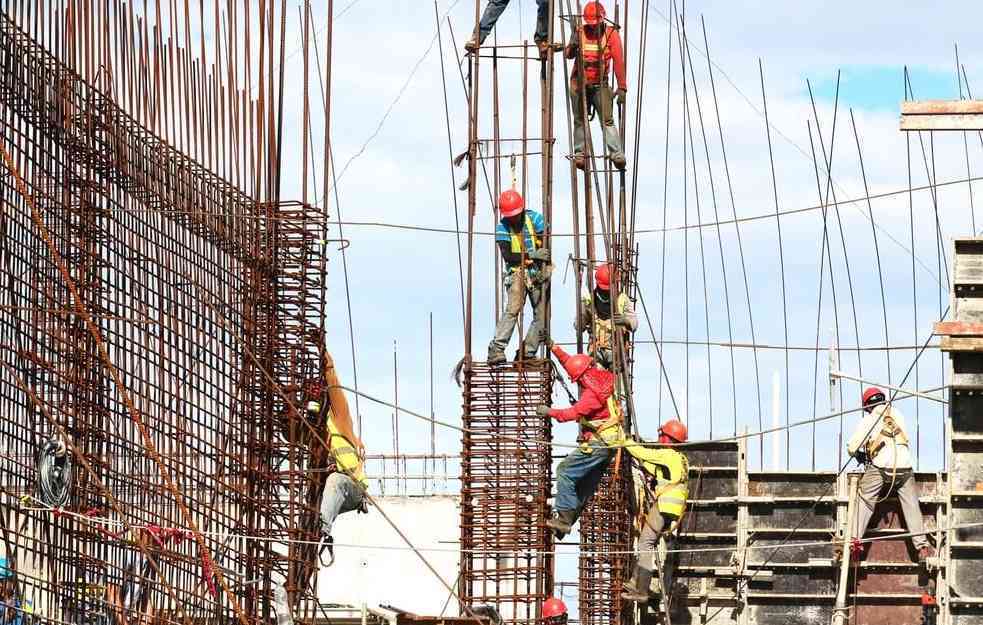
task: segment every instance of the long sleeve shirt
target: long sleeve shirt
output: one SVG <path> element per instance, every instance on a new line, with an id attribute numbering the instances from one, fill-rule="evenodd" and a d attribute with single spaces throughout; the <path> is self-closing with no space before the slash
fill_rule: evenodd
<path id="1" fill-rule="evenodd" d="M 848 442 L 848 454 L 853 455 L 865 445 L 867 441 L 875 438 L 882 427 L 882 419 L 887 410 L 898 427 L 907 439 L 906 423 L 903 416 L 897 408 L 889 405 L 878 405 L 870 412 L 865 415 Z M 897 469 L 910 469 L 912 465 L 911 453 L 908 444 L 896 439 L 896 442 L 887 441 L 883 447 L 872 460 L 873 465 L 885 470 Z"/>
<path id="2" fill-rule="evenodd" d="M 627 90 L 626 68 L 624 59 L 623 46 L 619 31 L 615 28 L 605 27 L 606 42 L 602 51 L 603 57 L 603 77 L 606 78 L 611 64 L 613 64 L 616 81 L 619 89 Z M 581 44 L 581 30 L 576 30 L 571 33 L 570 41 L 563 52 L 566 59 L 576 59 L 578 53 L 577 49 Z M 577 85 L 579 79 L 578 74 L 579 68 L 575 67 L 574 71 L 571 76 L 571 85 Z M 588 72 L 585 80 L 592 85 L 596 79 Z M 585 31 L 585 39 L 592 41 L 597 41 Z M 579 50 L 582 55 L 584 50 Z"/>

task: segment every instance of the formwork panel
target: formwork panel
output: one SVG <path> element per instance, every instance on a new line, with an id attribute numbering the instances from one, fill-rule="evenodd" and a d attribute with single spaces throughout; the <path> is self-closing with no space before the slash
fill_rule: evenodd
<path id="1" fill-rule="evenodd" d="M 466 605 L 493 605 L 507 623 L 535 623 L 541 621 L 540 608 L 543 601 L 552 594 L 553 564 L 553 538 L 545 523 L 548 518 L 552 460 L 547 442 L 551 440 L 551 420 L 536 415 L 536 407 L 550 402 L 552 374 L 547 361 L 534 360 L 491 367 L 484 363 L 471 363 L 465 371 L 463 418 L 466 430 L 463 441 L 461 501 L 461 595 Z"/>

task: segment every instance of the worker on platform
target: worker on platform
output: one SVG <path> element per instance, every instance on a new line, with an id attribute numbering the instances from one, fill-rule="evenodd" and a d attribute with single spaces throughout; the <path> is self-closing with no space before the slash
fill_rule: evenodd
<path id="1" fill-rule="evenodd" d="M 612 163 L 619 169 L 624 170 L 626 163 L 621 137 L 614 123 L 613 96 L 608 82 L 609 70 L 612 60 L 618 88 L 616 94 L 619 105 L 624 105 L 627 89 L 627 84 L 622 42 L 617 29 L 605 23 L 605 11 L 600 2 L 592 1 L 585 4 L 583 10 L 583 25 L 573 31 L 569 42 L 565 49 L 565 58 L 577 60 L 573 73 L 569 91 L 574 118 L 574 163 L 580 170 L 585 168 L 585 119 L 589 110 L 594 110 L 600 115 L 605 145 Z"/>
<path id="2" fill-rule="evenodd" d="M 550 597 L 543 603 L 542 610 L 542 617 L 544 621 L 544 625 L 566 625 L 568 620 L 568 611 L 566 605 L 561 599 L 554 597 Z"/>
<path id="3" fill-rule="evenodd" d="M 365 448 L 363 443 L 354 432 L 350 409 L 344 392 L 341 388 L 331 355 L 325 350 L 322 357 L 323 385 L 315 384 L 307 389 L 306 411 L 318 423 L 325 423 L 325 429 L 320 431 L 328 445 L 327 476 L 319 509 L 321 536 L 319 550 L 322 566 L 330 566 L 334 560 L 332 529 L 335 520 L 339 514 L 356 511 L 367 514 L 367 502 L 366 493 L 368 485 L 364 469 Z M 327 560 L 323 555 L 327 551 Z"/>
<path id="4" fill-rule="evenodd" d="M 897 408 L 887 402 L 883 390 L 871 386 L 862 393 L 862 404 L 866 414 L 848 442 L 848 453 L 867 466 L 860 480 L 853 536 L 858 539 L 862 537 L 878 503 L 896 492 L 908 531 L 913 534 L 912 543 L 917 552 L 918 561 L 922 562 L 936 555 L 926 536 L 912 469 L 912 459 L 904 417 Z"/>
<path id="5" fill-rule="evenodd" d="M 609 370 L 613 370 L 614 357 L 613 348 L 614 326 L 618 326 L 629 332 L 637 330 L 638 322 L 632 303 L 624 292 L 619 293 L 616 303 L 612 306 L 611 291 L 612 265 L 607 263 L 598 267 L 595 272 L 595 285 L 593 293 L 584 292 L 582 296 L 580 316 L 576 329 L 578 333 L 588 330 L 590 337 L 588 351 L 599 365 Z M 629 346 L 629 340 L 622 344 L 623 350 Z"/>
<path id="6" fill-rule="evenodd" d="M 670 576 L 665 561 L 658 566 L 657 552 L 660 536 L 671 534 L 683 517 L 688 496 L 688 462 L 685 455 L 672 447 L 687 442 L 688 436 L 687 427 L 676 418 L 666 422 L 660 427 L 658 443 L 664 447 L 653 447 L 630 440 L 626 444 L 626 450 L 638 463 L 649 482 L 646 486 L 646 499 L 649 509 L 639 536 L 639 550 L 633 578 L 625 587 L 624 599 L 643 604 L 648 602 L 653 571 L 658 570 L 667 588 Z"/>
<path id="7" fill-rule="evenodd" d="M 475 52 L 484 42 L 497 22 L 499 18 L 509 4 L 511 0 L 489 0 L 483 12 L 476 30 L 472 36 L 465 44 L 465 49 L 469 52 Z M 549 53 L 550 45 L 548 40 L 550 23 L 549 6 L 550 0 L 536 0 L 537 10 L 536 30 L 533 36 L 541 57 L 545 57 Z"/>
<path id="8" fill-rule="evenodd" d="M 507 297 L 505 310 L 497 323 L 493 340 L 489 344 L 487 361 L 489 365 L 501 364 L 506 361 L 505 351 L 527 297 L 533 310 L 533 319 L 518 352 L 528 359 L 536 358 L 540 343 L 544 340 L 545 324 L 545 288 L 552 270 L 549 260 L 549 250 L 544 247 L 544 236 L 547 225 L 542 215 L 535 211 L 525 209 L 522 196 L 512 188 L 501 193 L 499 204 L 501 219 L 496 228 L 496 241 L 505 264 L 504 286 Z"/>
<path id="9" fill-rule="evenodd" d="M 556 517 L 546 522 L 559 540 L 568 534 L 590 496 L 595 492 L 618 446 L 623 442 L 622 413 L 614 397 L 615 377 L 611 372 L 596 366 L 590 356 L 583 354 L 568 355 L 558 345 L 552 345 L 552 351 L 566 371 L 571 381 L 577 383 L 581 394 L 575 404 L 567 408 L 559 409 L 542 405 L 537 408 L 537 415 L 551 417 L 560 422 L 576 421 L 580 427 L 578 438 L 579 446 L 571 451 L 558 467 L 555 503 Z"/>

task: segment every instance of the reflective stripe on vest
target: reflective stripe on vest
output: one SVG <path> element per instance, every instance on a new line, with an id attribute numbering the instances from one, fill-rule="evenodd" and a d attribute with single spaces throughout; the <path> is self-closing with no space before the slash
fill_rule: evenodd
<path id="1" fill-rule="evenodd" d="M 339 471 L 343 472 L 364 486 L 368 485 L 361 459 L 354 444 L 339 432 L 332 420 L 329 412 L 328 420 L 329 442 L 330 452 Z"/>
<path id="2" fill-rule="evenodd" d="M 519 254 L 524 251 L 524 241 L 523 232 L 513 233 L 510 230 L 510 241 L 512 253 Z M 533 250 L 541 248 L 541 242 L 537 236 L 531 220 L 528 213 L 525 215 L 524 226 L 528 232 L 533 245 Z"/>
<path id="3" fill-rule="evenodd" d="M 662 465 L 658 465 L 648 462 L 643 463 L 643 469 L 656 479 L 656 488 L 653 495 L 657 500 L 658 510 L 664 513 L 673 514 L 681 518 L 685 510 L 688 493 L 688 462 L 685 455 L 677 452 L 672 455 L 672 464 L 668 464 L 664 467 L 669 471 L 669 476 L 663 476 Z"/>
<path id="4" fill-rule="evenodd" d="M 607 64 L 604 58 L 604 51 L 607 46 L 607 30 L 605 27 L 604 32 L 599 40 L 595 39 L 588 39 L 584 28 L 580 29 L 580 45 L 583 57 L 584 70 L 584 80 L 586 84 L 592 85 L 601 83 L 607 74 Z"/>

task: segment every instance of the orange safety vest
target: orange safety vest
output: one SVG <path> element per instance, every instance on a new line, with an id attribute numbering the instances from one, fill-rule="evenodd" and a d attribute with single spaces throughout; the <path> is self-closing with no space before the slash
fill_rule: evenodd
<path id="1" fill-rule="evenodd" d="M 580 48 L 583 56 L 584 74 L 584 84 L 589 85 L 597 85 L 607 81 L 608 61 L 611 55 L 607 49 L 607 27 L 603 32 L 600 39 L 591 39 L 587 37 L 585 28 L 580 28 Z"/>

